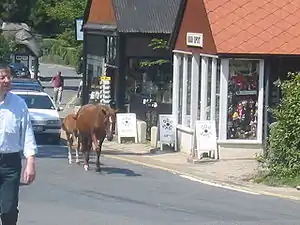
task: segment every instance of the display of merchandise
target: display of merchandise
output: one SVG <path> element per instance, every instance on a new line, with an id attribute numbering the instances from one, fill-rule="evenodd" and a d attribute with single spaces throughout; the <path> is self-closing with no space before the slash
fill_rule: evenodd
<path id="1" fill-rule="evenodd" d="M 227 139 L 256 139 L 257 134 L 257 105 L 258 107 L 257 97 L 258 73 L 254 72 L 246 74 L 236 71 L 234 71 L 229 82 L 228 91 L 228 107 L 227 130 Z"/>

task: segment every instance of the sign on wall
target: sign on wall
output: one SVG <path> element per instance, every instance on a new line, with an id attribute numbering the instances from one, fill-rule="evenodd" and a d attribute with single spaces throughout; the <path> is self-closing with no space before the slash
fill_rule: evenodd
<path id="1" fill-rule="evenodd" d="M 136 114 L 134 113 L 117 113 L 117 129 L 118 139 L 118 143 L 121 143 L 121 138 L 128 138 L 132 137 L 135 138 L 135 143 L 137 143 L 137 125 Z"/>
<path id="2" fill-rule="evenodd" d="M 75 21 L 75 28 L 76 40 L 79 41 L 83 41 L 83 19 L 81 18 L 77 18 Z"/>
<path id="3" fill-rule="evenodd" d="M 161 114 L 163 115 L 159 115 L 159 137 L 160 145 L 165 144 L 174 144 L 175 142 L 175 120 L 173 115 L 171 114 Z"/>
<path id="4" fill-rule="evenodd" d="M 187 32 L 186 39 L 186 45 L 188 46 L 197 47 L 201 47 L 202 49 L 203 45 L 203 33 L 195 33 Z"/>
<path id="5" fill-rule="evenodd" d="M 217 145 L 217 140 L 216 129 L 216 125 L 214 120 L 202 120 L 204 121 L 197 120 L 196 123 L 196 129 L 197 149 L 198 157 L 200 160 L 201 153 L 206 152 L 214 151 L 216 153 L 214 154 L 216 157 Z"/>

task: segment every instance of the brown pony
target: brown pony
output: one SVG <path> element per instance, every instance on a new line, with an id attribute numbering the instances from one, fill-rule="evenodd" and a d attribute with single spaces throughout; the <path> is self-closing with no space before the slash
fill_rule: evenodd
<path id="1" fill-rule="evenodd" d="M 72 117 L 76 120 L 76 128 L 78 131 L 78 136 L 81 143 L 81 150 L 84 156 L 84 169 L 87 171 L 89 168 L 89 158 L 91 147 L 95 150 L 97 155 L 96 164 L 97 171 L 101 171 L 100 164 L 100 159 L 102 144 L 106 136 L 108 141 L 113 141 L 113 127 L 115 126 L 116 118 L 116 112 L 112 109 L 99 105 L 87 104 L 80 108 L 76 115 Z"/>
<path id="2" fill-rule="evenodd" d="M 73 114 L 68 114 L 64 119 L 62 123 L 62 130 L 65 132 L 67 140 L 68 146 L 68 156 L 69 164 L 72 164 L 72 148 L 74 143 L 78 138 L 78 132 L 76 126 L 76 120 L 74 119 L 75 115 Z M 80 143 L 81 142 L 77 141 L 77 148 L 75 148 L 76 158 L 76 163 L 79 163 L 79 155 Z"/>

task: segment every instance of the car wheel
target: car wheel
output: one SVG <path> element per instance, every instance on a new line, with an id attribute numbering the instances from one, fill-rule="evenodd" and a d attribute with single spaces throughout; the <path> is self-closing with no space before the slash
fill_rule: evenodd
<path id="1" fill-rule="evenodd" d="M 53 137 L 51 139 L 51 144 L 54 145 L 60 145 L 61 140 L 60 135 L 53 135 Z"/>

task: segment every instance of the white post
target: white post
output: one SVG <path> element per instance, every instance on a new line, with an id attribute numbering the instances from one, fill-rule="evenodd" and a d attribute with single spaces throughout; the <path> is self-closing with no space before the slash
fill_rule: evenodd
<path id="1" fill-rule="evenodd" d="M 200 110 L 200 120 L 206 120 L 207 118 L 206 114 L 207 104 L 207 95 L 208 77 L 208 57 L 202 57 L 201 60 L 201 98 L 200 105 L 201 103 Z"/>
<path id="2" fill-rule="evenodd" d="M 192 64 L 191 85 L 191 108 L 190 112 L 191 112 L 190 126 L 193 130 L 195 128 L 195 124 L 197 119 L 198 110 L 199 90 L 199 71 L 200 59 L 200 55 L 193 54 L 192 60 Z"/>
<path id="3" fill-rule="evenodd" d="M 211 97 L 210 114 L 210 118 L 211 120 L 215 120 L 216 112 L 216 91 L 217 73 L 217 60 L 216 58 L 212 58 L 212 63 L 211 84 Z"/>
<path id="4" fill-rule="evenodd" d="M 182 120 L 181 120 L 183 125 L 186 126 L 187 126 L 186 122 L 187 122 L 186 116 L 187 108 L 187 92 L 188 70 L 188 55 L 186 54 L 184 54 L 183 61 L 183 82 L 182 97 Z"/>
<path id="5" fill-rule="evenodd" d="M 179 104 L 179 88 L 180 70 L 179 72 L 180 65 L 180 61 L 181 57 L 178 53 L 174 53 L 173 58 L 173 78 L 172 97 L 172 115 L 174 116 L 175 120 L 175 125 L 179 124 L 178 123 Z"/>
<path id="6" fill-rule="evenodd" d="M 226 140 L 227 138 L 227 116 L 228 108 L 227 110 L 228 86 L 229 66 L 229 59 L 222 59 L 221 61 L 221 65 L 220 84 L 220 96 L 219 125 L 219 140 Z"/>
<path id="7" fill-rule="evenodd" d="M 258 94 L 258 98 L 257 121 L 257 140 L 260 142 L 262 142 L 263 130 L 263 121 L 264 95 L 264 61 L 262 58 L 259 63 L 259 83 L 258 87 L 259 89 Z"/>

